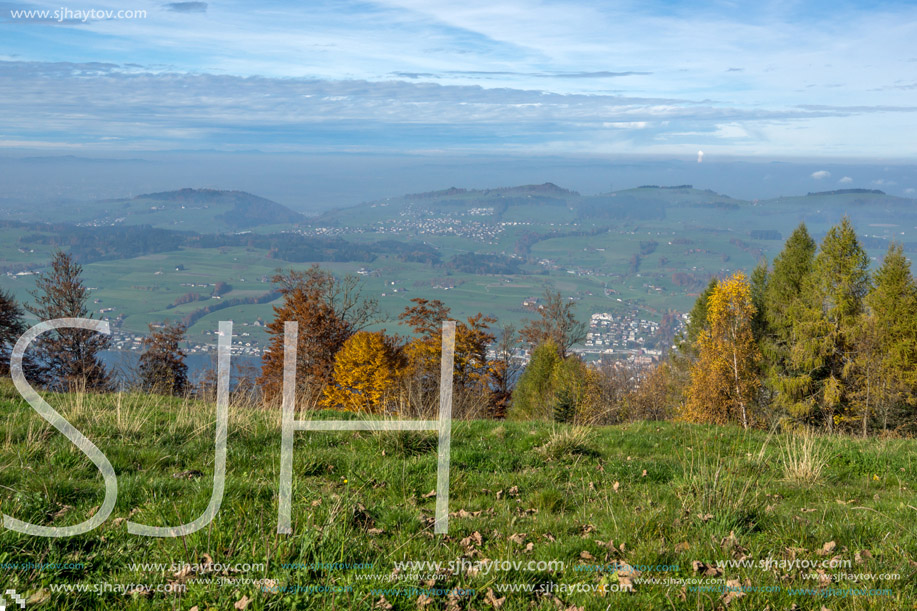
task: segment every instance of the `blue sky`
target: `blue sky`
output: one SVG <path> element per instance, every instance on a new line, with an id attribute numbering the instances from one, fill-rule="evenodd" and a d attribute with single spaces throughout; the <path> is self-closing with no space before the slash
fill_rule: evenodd
<path id="1" fill-rule="evenodd" d="M 912 161 L 917 152 L 917 7 L 913 2 L 605 2 L 466 0 L 387 0 L 376 2 L 199 2 L 153 3 L 142 0 L 62 2 L 0 2 L 0 148 L 78 152 L 197 150 L 231 151 L 547 155 L 656 155 L 692 158 L 702 149 L 707 160 L 730 156 L 776 159 L 794 157 Z M 14 19 L 11 10 L 146 10 L 146 19 Z"/>

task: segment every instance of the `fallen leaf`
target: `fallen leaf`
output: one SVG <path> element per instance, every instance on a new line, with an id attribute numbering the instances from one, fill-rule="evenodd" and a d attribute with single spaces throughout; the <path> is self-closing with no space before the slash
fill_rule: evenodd
<path id="1" fill-rule="evenodd" d="M 375 603 L 373 608 L 386 611 L 393 609 L 393 605 L 387 601 L 387 599 L 383 596 Z"/>
<path id="2" fill-rule="evenodd" d="M 620 483 L 619 481 L 615 481 L 613 484 L 612 488 L 614 492 L 618 492 L 620 487 Z"/>
<path id="3" fill-rule="evenodd" d="M 675 552 L 679 553 L 682 552 L 686 551 L 690 549 L 690 545 L 687 541 L 683 541 L 675 546 Z"/>
<path id="4" fill-rule="evenodd" d="M 486 591 L 484 598 L 484 602 L 490 606 L 497 609 L 501 607 L 504 603 L 506 599 L 505 597 L 499 599 L 494 593 L 492 589 L 488 588 Z"/>
<path id="5" fill-rule="evenodd" d="M 584 560 L 594 560 L 595 558 L 591 553 L 585 550 L 582 550 L 580 554 L 580 558 Z"/>
<path id="6" fill-rule="evenodd" d="M 728 606 L 735 600 L 745 596 L 745 592 L 741 590 L 742 586 L 741 582 L 738 580 L 726 580 L 726 592 L 722 599 L 724 606 Z"/>
<path id="7" fill-rule="evenodd" d="M 428 498 L 435 497 L 436 495 L 436 491 L 435 489 L 428 492 L 430 493 L 423 494 L 421 498 L 427 499 Z"/>
<path id="8" fill-rule="evenodd" d="M 837 546 L 835 541 L 830 541 L 825 543 L 821 550 L 816 553 L 821 556 L 825 556 L 831 553 L 835 550 Z"/>
<path id="9" fill-rule="evenodd" d="M 433 603 L 433 599 L 425 594 L 420 594 L 416 600 L 416 605 L 420 608 L 424 608 L 428 606 Z"/>
<path id="10" fill-rule="evenodd" d="M 247 596 L 248 595 L 244 595 L 241 599 L 234 603 L 234 608 L 241 611 L 247 608 L 251 601 Z"/>

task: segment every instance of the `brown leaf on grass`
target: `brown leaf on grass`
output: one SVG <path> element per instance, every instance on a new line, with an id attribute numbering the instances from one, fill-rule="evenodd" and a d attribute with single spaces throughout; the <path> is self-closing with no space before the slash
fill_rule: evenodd
<path id="1" fill-rule="evenodd" d="M 595 560 L 595 557 L 589 552 L 585 550 L 584 550 L 580 553 L 579 557 L 584 560 L 590 561 L 591 560 Z"/>
<path id="2" fill-rule="evenodd" d="M 513 533 L 509 538 L 510 541 L 514 543 L 521 544 L 525 541 L 526 533 Z"/>
<path id="3" fill-rule="evenodd" d="M 691 547 L 689 543 L 686 541 L 684 541 L 676 545 L 674 549 L 676 553 L 680 553 L 686 551 Z"/>
<path id="4" fill-rule="evenodd" d="M 196 604 L 195 606 L 188 610 L 191 611 L 199 611 L 199 608 Z"/>
<path id="5" fill-rule="evenodd" d="M 418 608 L 424 608 L 430 605 L 434 602 L 432 598 L 424 594 L 420 594 L 416 600 L 416 604 Z"/>
<path id="6" fill-rule="evenodd" d="M 708 522 L 708 521 L 713 519 L 715 515 L 708 513 L 706 514 L 700 513 L 696 515 L 699 518 L 704 522 Z"/>
<path id="7" fill-rule="evenodd" d="M 524 553 L 530 553 L 533 551 L 534 547 L 534 543 L 530 542 L 528 543 L 527 543 L 524 549 Z"/>
<path id="8" fill-rule="evenodd" d="M 483 543 L 483 537 L 479 531 L 476 531 L 459 542 L 464 547 L 469 548 L 476 544 L 476 545 L 481 546 Z"/>
<path id="9" fill-rule="evenodd" d="M 379 528 L 371 528 L 366 531 L 368 535 L 375 536 L 380 535 L 384 533 L 384 530 Z"/>
<path id="10" fill-rule="evenodd" d="M 581 526 L 581 536 L 584 536 L 596 531 L 596 529 L 594 525 L 590 524 L 586 524 Z"/>
<path id="11" fill-rule="evenodd" d="M 716 567 L 700 561 L 692 561 L 692 569 L 695 574 L 701 574 L 712 578 L 723 574 L 722 570 Z"/>
<path id="12" fill-rule="evenodd" d="M 815 508 L 802 508 L 800 511 L 803 513 L 809 513 L 817 511 L 817 509 Z"/>
<path id="13" fill-rule="evenodd" d="M 818 583 L 818 588 L 824 588 L 831 584 L 832 579 L 830 575 L 826 573 L 823 569 L 817 569 L 816 571 Z"/>
<path id="14" fill-rule="evenodd" d="M 630 565 L 626 563 L 622 563 L 616 572 L 616 575 L 618 582 L 625 591 L 633 591 L 633 578 L 639 576 L 640 572 Z"/>
<path id="15" fill-rule="evenodd" d="M 862 564 L 867 560 L 871 560 L 874 556 L 867 550 L 861 550 L 854 553 L 854 559 L 857 564 Z"/>
<path id="16" fill-rule="evenodd" d="M 745 592 L 741 591 L 742 585 L 739 580 L 726 580 L 726 592 L 722 599 L 723 604 L 728 607 L 734 600 L 745 596 Z"/>
<path id="17" fill-rule="evenodd" d="M 51 519 L 56 519 L 61 517 L 66 514 L 70 510 L 74 508 L 69 505 L 62 505 L 59 510 L 50 514 Z"/>
<path id="18" fill-rule="evenodd" d="M 620 483 L 619 481 L 615 481 L 612 486 L 613 491 L 617 493 L 619 491 L 620 487 Z"/>
<path id="19" fill-rule="evenodd" d="M 463 518 L 470 518 L 477 517 L 481 515 L 482 511 L 480 510 L 473 512 L 469 512 L 465 509 L 461 509 L 457 512 L 454 512 L 449 514 L 450 517 Z"/>
<path id="20" fill-rule="evenodd" d="M 499 609 L 504 603 L 507 598 L 498 598 L 490 587 L 486 591 L 484 598 L 484 602 L 495 609 Z"/>
<path id="21" fill-rule="evenodd" d="M 590 491 L 595 491 L 596 489 L 594 483 L 590 481 L 588 487 Z"/>
<path id="22" fill-rule="evenodd" d="M 647 470 L 644 469 L 642 472 L 641 477 L 646 477 L 647 475 Z"/>
<path id="23" fill-rule="evenodd" d="M 428 493 L 422 495 L 421 498 L 425 499 L 435 497 L 436 495 L 436 489 L 432 490 Z"/>
<path id="24" fill-rule="evenodd" d="M 837 545 L 835 541 L 830 541 L 825 543 L 821 550 L 816 553 L 821 556 L 825 556 L 831 553 L 836 549 Z"/>
<path id="25" fill-rule="evenodd" d="M 387 601 L 387 599 L 383 596 L 378 600 L 377 600 L 372 608 L 387 611 L 393 609 L 393 605 Z"/>
<path id="26" fill-rule="evenodd" d="M 513 485 L 507 492 L 508 496 L 514 497 L 519 496 L 519 490 L 518 486 Z"/>
<path id="27" fill-rule="evenodd" d="M 241 611 L 247 608 L 251 601 L 246 594 L 241 599 L 234 603 L 234 608 Z"/>
<path id="28" fill-rule="evenodd" d="M 550 542 L 555 542 L 556 538 L 550 533 L 545 533 L 541 536 L 545 539 Z"/>

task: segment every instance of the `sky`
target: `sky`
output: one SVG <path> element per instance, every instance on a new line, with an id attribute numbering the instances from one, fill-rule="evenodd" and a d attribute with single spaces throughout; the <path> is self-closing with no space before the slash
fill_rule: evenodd
<path id="1" fill-rule="evenodd" d="M 765 0 L 758 2 L 647 0 L 613 2 L 492 0 L 264 1 L 163 2 L 94 0 L 87 3 L 0 0 L 0 155 L 146 156 L 171 153 L 310 155 L 406 155 L 421 158 L 448 157 L 665 159 L 694 164 L 715 164 L 719 160 L 816 160 L 802 170 L 806 180 L 820 187 L 874 186 L 885 180 L 879 172 L 860 178 L 816 162 L 848 160 L 913 168 L 917 142 L 917 3 Z"/>
<path id="2" fill-rule="evenodd" d="M 231 1 L 156 3 L 141 0 L 63 3 L 0 2 L 0 147 L 100 150 L 258 150 L 267 152 L 366 151 L 432 152 L 501 151 L 512 154 L 565 154 L 569 153 L 695 155 L 805 156 L 911 160 L 917 153 L 917 4 L 906 2 L 681 2 L 674 0 L 593 3 L 564 1 L 420 0 L 243 3 Z M 48 16 L 22 16 L 21 10 L 49 10 Z"/>

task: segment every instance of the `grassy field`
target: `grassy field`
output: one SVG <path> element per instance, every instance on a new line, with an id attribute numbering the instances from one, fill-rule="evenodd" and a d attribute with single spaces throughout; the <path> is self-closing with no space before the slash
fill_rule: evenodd
<path id="1" fill-rule="evenodd" d="M 291 535 L 276 535 L 280 435 L 278 411 L 234 405 L 230 411 L 226 487 L 221 509 L 209 527 L 180 538 L 148 538 L 128 534 L 124 519 L 151 525 L 177 525 L 194 519 L 207 507 L 212 485 L 215 416 L 212 404 L 139 395 L 82 396 L 50 394 L 46 399 L 108 455 L 118 475 L 118 501 L 112 516 L 96 530 L 76 537 L 51 539 L 0 531 L 0 586 L 27 596 L 26 609 L 478 609 L 913 609 L 917 594 L 915 441 L 800 437 L 676 423 L 638 423 L 586 430 L 544 423 L 474 421 L 453 423 L 449 535 L 433 534 L 437 443 L 433 433 L 403 432 L 296 433 Z M 88 459 L 40 418 L 6 382 L 0 382 L 0 505 L 3 513 L 36 524 L 62 526 L 84 521 L 103 501 L 102 477 Z M 441 568 L 394 568 L 404 561 L 441 561 Z M 323 411 L 312 418 L 341 418 Z"/>

